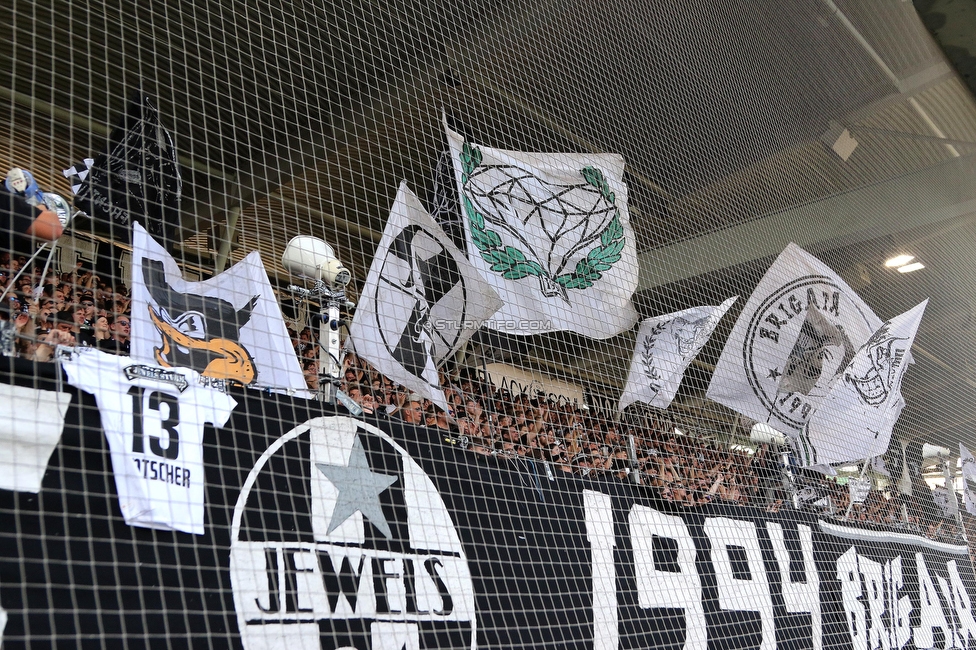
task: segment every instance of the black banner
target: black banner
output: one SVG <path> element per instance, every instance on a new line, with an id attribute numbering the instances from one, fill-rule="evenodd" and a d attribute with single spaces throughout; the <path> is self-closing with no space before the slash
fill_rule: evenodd
<path id="1" fill-rule="evenodd" d="M 132 98 L 120 122 L 112 132 L 104 152 L 96 156 L 86 176 L 79 184 L 74 200 L 75 205 L 91 217 L 94 231 L 107 236 L 117 242 L 131 242 L 132 221 L 139 221 L 153 237 L 169 246 L 172 236 L 179 233 L 182 183 L 175 146 L 169 131 L 161 124 L 157 110 L 148 96 L 140 94 Z"/>
<path id="2" fill-rule="evenodd" d="M 543 464 L 473 455 L 446 442 L 437 432 L 383 419 L 360 421 L 323 412 L 320 404 L 252 391 L 235 392 L 238 405 L 225 429 L 205 431 L 206 533 L 201 536 L 125 526 L 120 512 L 108 452 L 94 398 L 62 384 L 73 395 L 64 430 L 38 494 L 0 492 L 0 602 L 7 615 L 3 647 L 109 647 L 348 648 L 558 648 L 845 649 L 853 650 L 974 647 L 976 582 L 966 547 L 784 512 L 774 516 L 751 508 L 711 506 L 691 511 L 655 500 L 649 490 L 612 479 L 598 480 L 548 472 Z M 58 390 L 57 381 L 32 376 L 55 368 L 8 360 L 8 374 L 35 388 Z"/>

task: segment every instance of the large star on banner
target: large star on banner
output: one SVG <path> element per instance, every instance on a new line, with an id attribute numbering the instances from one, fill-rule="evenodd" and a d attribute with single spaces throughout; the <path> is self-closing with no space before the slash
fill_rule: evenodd
<path id="1" fill-rule="evenodd" d="M 331 533 L 357 511 L 361 512 L 387 539 L 392 539 L 392 532 L 383 512 L 379 496 L 399 479 L 395 476 L 375 473 L 371 471 L 360 437 L 356 435 L 348 463 L 346 466 L 316 463 L 316 467 L 331 481 L 338 491 L 336 504 L 326 533 Z"/>

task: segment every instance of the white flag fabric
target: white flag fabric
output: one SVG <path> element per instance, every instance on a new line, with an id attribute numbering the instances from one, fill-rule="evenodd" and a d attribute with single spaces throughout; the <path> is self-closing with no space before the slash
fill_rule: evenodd
<path id="1" fill-rule="evenodd" d="M 940 508 L 943 517 L 952 518 L 956 516 L 959 512 L 957 499 L 955 493 L 945 487 L 937 486 L 932 489 L 933 500 L 936 506 Z"/>
<path id="2" fill-rule="evenodd" d="M 764 422 L 792 438 L 798 435 L 856 351 L 883 323 L 845 282 L 827 266 L 791 242 L 770 267 L 749 298 L 732 330 L 720 357 L 707 392 L 707 397 L 759 422 Z"/>
<path id="3" fill-rule="evenodd" d="M 71 399 L 71 393 L 41 390 L 28 387 L 5 384 L 0 384 L 0 410 L 8 415 L 0 419 L 0 489 L 38 493 L 51 456 L 60 440 L 64 421 Z"/>
<path id="4" fill-rule="evenodd" d="M 566 329 L 591 338 L 604 339 L 632 328 L 639 318 L 631 301 L 639 277 L 634 233 L 629 222 L 623 158 L 616 154 L 553 154 L 506 151 L 465 142 L 462 137 L 447 128 L 471 262 L 498 293 L 505 304 L 486 326 L 509 334 L 530 335 Z"/>
<path id="5" fill-rule="evenodd" d="M 963 477 L 976 482 L 976 460 L 970 450 L 961 443 L 960 444 L 960 456 L 962 473 Z"/>
<path id="6" fill-rule="evenodd" d="M 133 258 L 131 318 L 131 356 L 135 359 L 170 367 L 185 367 L 193 369 L 212 382 L 227 381 L 282 390 L 307 391 L 303 373 L 259 253 L 253 252 L 224 272 L 205 281 L 193 282 L 184 280 L 176 261 L 136 222 L 133 227 Z"/>
<path id="7" fill-rule="evenodd" d="M 430 400 L 447 411 L 447 403 L 438 381 L 437 364 L 457 352 L 487 318 L 491 317 L 501 305 L 498 295 L 481 277 L 428 213 L 404 181 L 400 187 L 366 281 L 351 328 L 351 336 L 357 354 L 368 361 L 383 375 Z"/>
<path id="8" fill-rule="evenodd" d="M 971 515 L 976 516 L 976 461 L 969 449 L 960 442 L 960 456 L 964 488 L 964 501 L 967 512 Z"/>
<path id="9" fill-rule="evenodd" d="M 870 469 L 874 472 L 890 478 L 891 474 L 886 465 L 885 458 L 884 456 L 877 456 L 871 460 Z"/>
<path id="10" fill-rule="evenodd" d="M 640 325 L 626 385 L 619 403 L 618 410 L 622 411 L 635 401 L 641 401 L 658 408 L 667 408 L 674 398 L 685 371 L 710 338 L 718 323 L 738 297 L 732 297 L 717 306 L 701 306 L 662 316 L 646 319 Z"/>
<path id="11" fill-rule="evenodd" d="M 872 486 L 872 482 L 870 478 L 849 478 L 847 483 L 849 490 L 850 499 L 852 503 L 864 503 L 870 494 Z"/>
<path id="12" fill-rule="evenodd" d="M 855 354 L 826 398 L 808 422 L 802 436 L 806 453 L 801 459 L 801 465 L 831 464 L 871 458 L 883 454 L 889 446 L 893 426 L 897 418 L 895 414 L 903 405 L 900 392 L 900 385 L 908 364 L 907 358 L 928 300 L 883 324 Z"/>

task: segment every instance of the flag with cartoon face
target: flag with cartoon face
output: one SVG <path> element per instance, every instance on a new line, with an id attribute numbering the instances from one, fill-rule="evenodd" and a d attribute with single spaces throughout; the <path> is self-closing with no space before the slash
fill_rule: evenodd
<path id="1" fill-rule="evenodd" d="M 430 216 L 406 183 L 401 183 L 394 205 L 369 272 L 351 328 L 351 337 L 357 354 L 368 361 L 383 375 L 447 409 L 446 400 L 439 386 L 437 366 L 460 350 L 485 319 L 489 318 L 502 305 L 497 294 L 486 284 Z"/>
<path id="2" fill-rule="evenodd" d="M 306 384 L 280 310 L 259 253 L 253 252 L 224 272 L 205 281 L 191 282 L 184 279 L 177 262 L 136 222 L 133 232 L 132 302 L 131 307 L 131 353 L 134 358 L 168 367 L 190 367 L 210 381 L 262 386 L 283 390 L 306 390 Z"/>
<path id="3" fill-rule="evenodd" d="M 707 391 L 707 397 L 759 422 L 764 422 L 792 438 L 797 437 L 851 359 L 854 353 L 883 323 L 855 292 L 830 268 L 795 244 L 789 244 L 767 271 L 747 301 L 726 342 Z"/>
<path id="4" fill-rule="evenodd" d="M 512 335 L 529 335 L 562 330 L 601 340 L 630 329 L 638 320 L 631 299 L 637 285 L 638 267 L 634 233 L 629 222 L 623 158 L 615 154 L 558 154 L 506 151 L 466 142 L 460 135 L 446 129 L 454 163 L 470 261 L 505 303 L 488 326 Z"/>
<path id="5" fill-rule="evenodd" d="M 658 408 L 667 408 L 673 400 L 685 371 L 709 339 L 718 323 L 738 297 L 733 297 L 716 306 L 695 307 L 663 316 L 647 319 L 640 324 L 627 382 L 619 403 L 618 410 L 622 410 L 635 401 L 641 401 Z"/>
<path id="6" fill-rule="evenodd" d="M 888 448 L 893 427 L 897 419 L 894 412 L 902 407 L 900 387 L 903 376 L 908 365 L 907 358 L 928 300 L 914 308 L 884 323 L 855 354 L 803 431 L 802 436 L 808 443 L 809 455 L 800 460 L 804 466 L 838 463 L 871 458 L 883 454 Z"/>

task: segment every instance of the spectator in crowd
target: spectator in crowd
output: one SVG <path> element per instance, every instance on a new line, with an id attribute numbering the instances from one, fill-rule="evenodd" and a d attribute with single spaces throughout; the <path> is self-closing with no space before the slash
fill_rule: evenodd
<path id="1" fill-rule="evenodd" d="M 48 297 L 42 296 L 40 300 L 35 303 L 35 320 L 37 332 L 44 333 L 53 328 L 54 324 L 54 316 L 57 310 L 53 299 Z"/>
<path id="2" fill-rule="evenodd" d="M 424 424 L 424 420 L 421 399 L 418 395 L 411 393 L 399 410 L 398 413 L 402 420 L 410 424 L 419 425 Z"/>
<path id="3" fill-rule="evenodd" d="M 491 439 L 491 433 L 490 426 L 484 415 L 484 410 L 480 401 L 474 397 L 470 397 L 465 401 L 463 413 L 458 422 L 461 435 L 466 436 L 475 443 L 485 443 Z"/>
<path id="4" fill-rule="evenodd" d="M 86 317 L 86 312 L 84 308 L 78 306 L 69 309 L 62 313 L 69 318 L 72 324 L 72 332 L 79 345 L 87 347 L 96 347 L 96 342 L 94 327 L 88 323 Z"/>
<path id="5" fill-rule="evenodd" d="M 108 317 L 104 315 L 100 315 L 95 318 L 93 328 L 93 335 L 95 343 L 94 347 L 100 347 L 105 344 L 101 343 L 111 339 L 111 331 Z M 85 313 L 87 314 L 87 309 Z"/>
<path id="6" fill-rule="evenodd" d="M 90 291 L 83 291 L 79 297 L 79 305 L 84 315 L 85 325 L 93 326 L 97 317 L 94 296 Z"/>
<path id="7" fill-rule="evenodd" d="M 74 346 L 74 337 L 69 333 L 64 332 L 58 329 L 53 329 L 41 336 L 37 343 L 30 346 L 30 352 L 27 356 L 35 361 L 46 362 L 52 359 L 57 346 Z"/>
<path id="8" fill-rule="evenodd" d="M 99 349 L 111 354 L 126 356 L 130 355 L 130 342 L 129 338 L 130 330 L 130 321 L 128 316 L 124 315 L 108 315 L 107 319 L 112 338 L 101 340 L 99 343 Z"/>
<path id="9" fill-rule="evenodd" d="M 13 327 L 13 334 L 14 339 L 12 342 L 15 352 L 18 338 L 32 338 L 34 334 L 32 320 L 29 314 L 25 311 L 21 309 L 12 309 L 8 307 L 3 309 L 8 315 L 8 321 Z"/>
<path id="10" fill-rule="evenodd" d="M 319 379 L 318 362 L 315 360 L 307 360 L 303 362 L 303 375 L 309 389 L 315 391 L 319 390 Z"/>
<path id="11" fill-rule="evenodd" d="M 447 412 L 442 410 L 431 407 L 432 408 L 428 411 L 433 413 L 434 416 L 432 420 L 428 415 L 426 422 L 428 427 L 434 426 L 444 432 L 455 436 L 459 432 L 457 425 L 449 419 Z"/>
<path id="12" fill-rule="evenodd" d="M 63 342 L 62 345 L 75 346 L 79 343 L 74 331 L 75 326 L 69 315 L 64 312 L 59 312 L 54 316 L 53 323 L 53 328 L 65 335 L 64 337 L 60 337 Z"/>
<path id="13" fill-rule="evenodd" d="M 348 389 L 348 394 L 363 410 L 366 414 L 374 414 L 378 407 L 371 389 L 357 384 L 353 384 Z"/>
<path id="14" fill-rule="evenodd" d="M 65 293 L 64 289 L 57 284 L 53 283 L 49 283 L 44 285 L 42 293 L 44 297 L 49 298 L 53 301 L 55 310 L 57 312 L 64 310 L 66 306 Z"/>

